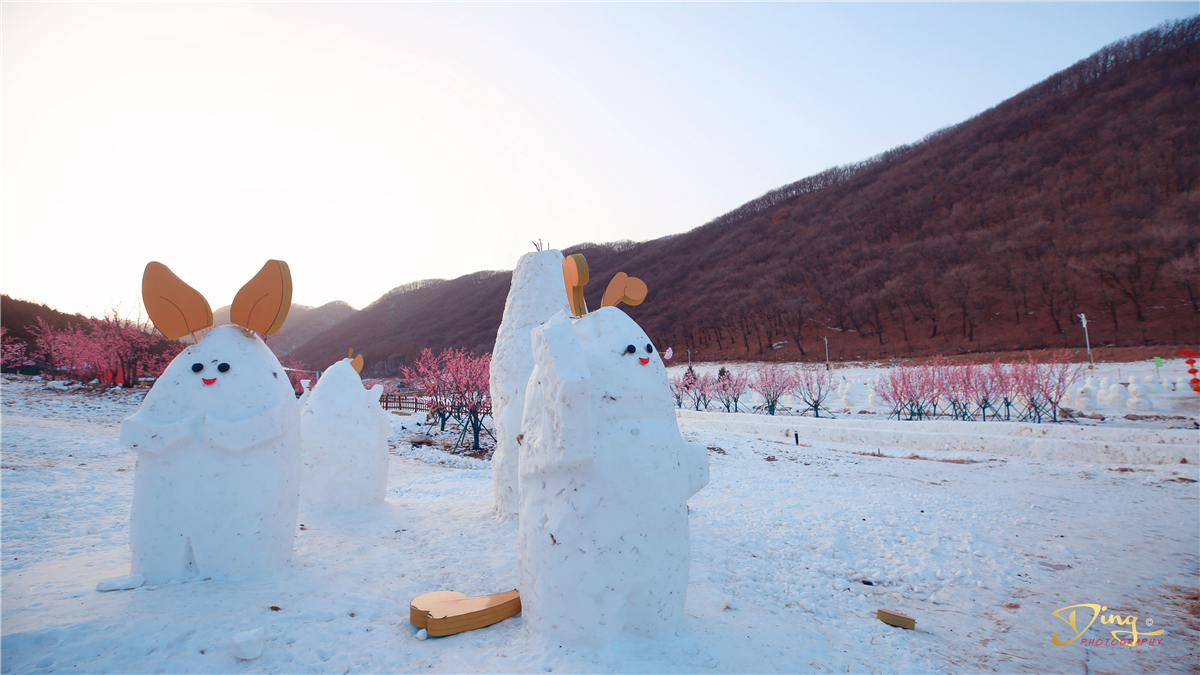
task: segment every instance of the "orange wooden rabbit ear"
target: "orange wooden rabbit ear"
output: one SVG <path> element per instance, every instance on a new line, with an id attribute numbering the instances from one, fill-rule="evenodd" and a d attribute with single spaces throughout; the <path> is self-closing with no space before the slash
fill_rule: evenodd
<path id="1" fill-rule="evenodd" d="M 634 306 L 641 304 L 644 300 L 648 291 L 646 284 L 641 279 L 627 276 L 624 272 L 618 272 L 609 284 L 603 297 L 601 307 L 615 306 L 622 302 Z"/>
<path id="2" fill-rule="evenodd" d="M 569 303 L 572 313 L 576 316 L 582 316 L 587 313 L 586 303 L 584 297 L 584 287 L 589 281 L 589 269 L 585 257 L 581 254 L 573 254 L 564 258 L 562 263 L 565 283 Z"/>
<path id="3" fill-rule="evenodd" d="M 207 301 L 200 293 L 184 282 L 163 264 L 153 261 L 145 267 L 142 283 L 142 296 L 148 315 L 155 326 L 166 338 L 175 340 L 213 325 L 214 321 L 211 309 Z"/>
<path id="4" fill-rule="evenodd" d="M 351 365 L 357 373 L 361 374 L 364 363 L 364 359 L 361 353 L 352 359 Z"/>
<path id="5" fill-rule="evenodd" d="M 264 335 L 273 334 L 281 328 L 290 310 L 292 291 L 292 283 L 289 269 L 285 261 L 269 260 L 257 274 L 237 292 L 232 305 L 230 320 L 235 324 Z"/>

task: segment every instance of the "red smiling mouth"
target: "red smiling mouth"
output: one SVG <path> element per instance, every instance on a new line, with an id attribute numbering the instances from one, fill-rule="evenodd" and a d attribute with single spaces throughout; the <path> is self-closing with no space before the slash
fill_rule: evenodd
<path id="1" fill-rule="evenodd" d="M 646 365 L 649 363 L 650 359 L 647 357 L 639 357 L 639 362 L 640 360 L 641 364 Z"/>
<path id="2" fill-rule="evenodd" d="M 205 385 L 211 385 L 216 383 L 217 379 L 218 378 L 202 378 L 202 382 L 203 381 Z"/>

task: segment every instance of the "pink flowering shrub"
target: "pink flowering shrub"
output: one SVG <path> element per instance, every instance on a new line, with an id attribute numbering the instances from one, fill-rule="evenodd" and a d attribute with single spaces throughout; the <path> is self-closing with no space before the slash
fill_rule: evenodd
<path id="1" fill-rule="evenodd" d="M 738 412 L 738 402 L 747 389 L 748 377 L 741 373 L 728 371 L 722 368 L 717 377 L 713 389 L 713 395 L 720 404 L 724 406 L 726 412 Z"/>
<path id="2" fill-rule="evenodd" d="M 491 414 L 490 380 L 490 366 L 491 354 L 476 356 L 463 350 L 448 349 L 436 355 L 426 348 L 412 366 L 403 368 L 403 374 L 409 385 L 422 392 L 421 396 L 426 400 L 430 414 L 438 420 L 444 432 L 446 422 L 452 417 L 461 421 L 473 432 L 473 449 L 480 449 L 479 441 L 481 432 L 485 430 L 483 419 Z"/>
<path id="3" fill-rule="evenodd" d="M 769 414 L 774 415 L 779 403 L 780 398 L 794 388 L 794 374 L 788 369 L 775 365 L 764 365 L 759 366 L 749 379 L 747 386 L 765 399 L 764 404 Z"/>
<path id="4" fill-rule="evenodd" d="M 26 327 L 35 337 L 32 355 L 49 362 L 51 380 L 60 372 L 75 380 L 99 379 L 126 386 L 134 386 L 142 377 L 157 378 L 169 363 L 185 347 L 181 342 L 164 340 L 152 327 L 127 317 L 121 317 L 117 309 L 110 309 L 103 317 L 87 319 L 84 325 L 68 324 L 66 328 L 56 329 L 39 317 L 36 325 Z"/>
<path id="5" fill-rule="evenodd" d="M 33 363 L 26 357 L 27 346 L 24 342 L 8 334 L 6 328 L 0 327 L 0 364 L 4 367 L 17 367 Z"/>
<path id="6" fill-rule="evenodd" d="M 942 414 L 965 420 L 989 417 L 1011 419 L 1015 410 L 1018 420 L 1038 421 L 1047 416 L 1057 422 L 1061 402 L 1079 377 L 1079 367 L 1070 365 L 1066 349 L 1051 355 L 1048 363 L 1040 363 L 1029 353 L 1027 360 L 1008 365 L 996 361 L 987 366 L 971 365 L 951 365 L 939 356 L 921 365 L 896 367 L 880 376 L 875 386 L 875 395 L 889 407 L 891 416 L 907 415 L 908 419 L 919 419 Z"/>
<path id="7" fill-rule="evenodd" d="M 819 412 L 833 391 L 833 375 L 831 371 L 816 367 L 807 366 L 802 368 L 793 375 L 793 394 L 805 402 L 806 407 L 813 409 L 814 416 L 819 417 Z"/>

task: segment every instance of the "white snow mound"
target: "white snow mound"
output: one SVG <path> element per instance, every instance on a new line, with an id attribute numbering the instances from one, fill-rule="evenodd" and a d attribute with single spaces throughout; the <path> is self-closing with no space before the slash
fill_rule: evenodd
<path id="1" fill-rule="evenodd" d="M 391 427 L 388 415 L 379 405 L 382 385 L 367 391 L 349 359 L 343 359 L 326 370 L 309 395 L 300 416 L 302 447 L 302 501 L 308 507 L 323 509 L 354 509 L 381 505 L 385 499 L 388 467 L 388 437 Z"/>

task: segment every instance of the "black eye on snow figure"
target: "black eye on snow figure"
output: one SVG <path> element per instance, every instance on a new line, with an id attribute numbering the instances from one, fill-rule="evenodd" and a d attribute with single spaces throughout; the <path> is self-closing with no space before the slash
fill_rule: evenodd
<path id="1" fill-rule="evenodd" d="M 649 353 L 653 353 L 653 348 L 651 344 L 647 342 L 646 348 L 646 352 Z"/>
<path id="2" fill-rule="evenodd" d="M 632 354 L 636 352 L 636 347 L 631 344 L 626 347 L 625 352 L 625 353 Z"/>
<path id="3" fill-rule="evenodd" d="M 229 371 L 230 367 L 229 363 L 220 363 L 218 366 L 218 371 L 223 373 Z"/>
<path id="4" fill-rule="evenodd" d="M 201 363 L 196 363 L 192 365 L 192 370 L 193 372 L 198 373 L 202 371 L 204 367 L 205 366 Z"/>

